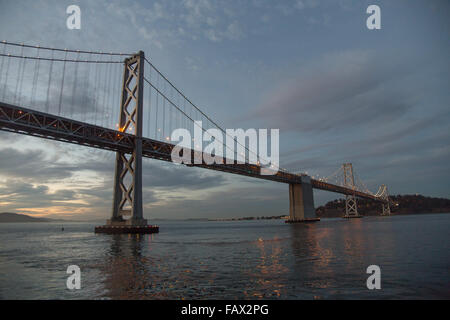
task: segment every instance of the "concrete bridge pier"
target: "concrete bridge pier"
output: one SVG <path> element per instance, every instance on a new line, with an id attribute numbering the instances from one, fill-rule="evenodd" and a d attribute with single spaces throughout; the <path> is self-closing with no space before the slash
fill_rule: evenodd
<path id="1" fill-rule="evenodd" d="M 308 176 L 301 176 L 301 183 L 295 184 L 289 184 L 289 194 L 290 208 L 289 210 L 290 214 L 289 219 L 285 221 L 288 223 L 311 222 L 321 220 L 316 215 L 314 205 L 313 193 L 313 189 L 311 183 L 311 178 Z"/>

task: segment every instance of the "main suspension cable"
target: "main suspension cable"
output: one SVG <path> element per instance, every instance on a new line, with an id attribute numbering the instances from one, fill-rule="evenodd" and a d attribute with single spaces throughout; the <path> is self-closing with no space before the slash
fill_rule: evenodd
<path id="1" fill-rule="evenodd" d="M 37 46 L 21 43 L 17 43 L 9 42 L 5 40 L 1 42 L 5 45 L 16 46 L 28 48 L 39 48 L 43 50 L 49 50 L 63 52 L 65 51 L 70 52 L 77 53 L 77 52 L 85 54 L 107 55 L 114 56 L 131 56 L 134 54 L 124 53 L 103 52 L 99 51 L 90 51 L 80 50 L 68 49 L 56 48 Z"/>

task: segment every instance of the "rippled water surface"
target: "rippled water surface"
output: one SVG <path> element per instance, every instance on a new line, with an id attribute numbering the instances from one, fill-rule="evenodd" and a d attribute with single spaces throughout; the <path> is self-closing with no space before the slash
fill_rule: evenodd
<path id="1" fill-rule="evenodd" d="M 405 299 L 428 298 L 450 298 L 450 214 L 383 217 L 368 217 L 348 221 L 341 219 L 324 219 L 318 223 L 289 225 L 280 220 L 227 222 L 189 221 L 160 221 L 160 234 L 140 236 L 122 235 L 97 235 L 93 233 L 95 223 L 68 223 L 64 225 L 65 231 L 61 232 L 61 224 L 0 224 L 0 298 L 5 299 L 254 299 L 361 299 L 384 298 Z M 67 266 L 74 264 L 81 268 L 82 289 L 71 291 L 66 288 Z M 368 290 L 366 286 L 366 268 L 373 264 L 380 266 L 382 290 Z"/>

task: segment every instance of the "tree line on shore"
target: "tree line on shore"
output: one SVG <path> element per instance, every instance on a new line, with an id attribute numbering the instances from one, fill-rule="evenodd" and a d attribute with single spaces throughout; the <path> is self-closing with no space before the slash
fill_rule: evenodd
<path id="1" fill-rule="evenodd" d="M 402 214 L 413 214 L 436 213 L 450 213 L 450 199 L 428 197 L 421 195 L 395 195 L 390 197 L 393 203 L 391 206 L 391 215 Z M 338 199 L 329 202 L 323 206 L 318 207 L 316 210 L 316 214 L 320 217 L 341 217 L 345 212 L 345 199 Z M 381 211 L 381 204 L 376 201 L 365 199 L 357 199 L 357 205 L 359 214 L 368 216 L 373 215 L 380 215 Z"/>

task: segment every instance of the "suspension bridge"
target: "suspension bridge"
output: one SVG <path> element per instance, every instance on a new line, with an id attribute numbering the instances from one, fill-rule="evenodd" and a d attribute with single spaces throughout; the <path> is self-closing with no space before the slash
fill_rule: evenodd
<path id="1" fill-rule="evenodd" d="M 173 129 L 183 128 L 193 133 L 201 120 L 203 132 L 214 127 L 227 136 L 227 132 L 192 102 L 158 70 L 142 51 L 134 54 L 60 49 L 1 41 L 0 49 L 0 130 L 116 152 L 112 214 L 106 226 L 96 228 L 96 232 L 157 232 L 157 227 L 148 226 L 143 214 L 142 181 L 142 157 L 171 162 L 172 151 L 175 147 L 170 138 Z M 346 218 L 359 217 L 356 198 L 370 199 L 381 203 L 382 215 L 389 215 L 391 202 L 386 185 L 382 185 L 376 193 L 371 192 L 353 171 L 352 163 L 345 163 L 328 178 L 313 178 L 304 173 L 296 173 L 282 167 L 273 175 L 262 174 L 264 165 L 250 163 L 246 154 L 244 163 L 232 162 L 209 164 L 203 161 L 189 166 L 219 171 L 289 184 L 290 217 L 287 222 L 317 221 L 314 207 L 313 188 L 346 195 Z M 194 149 L 188 151 L 193 160 L 201 152 L 201 159 L 205 159 L 203 151 Z M 243 146 L 247 153 L 252 151 Z"/>

